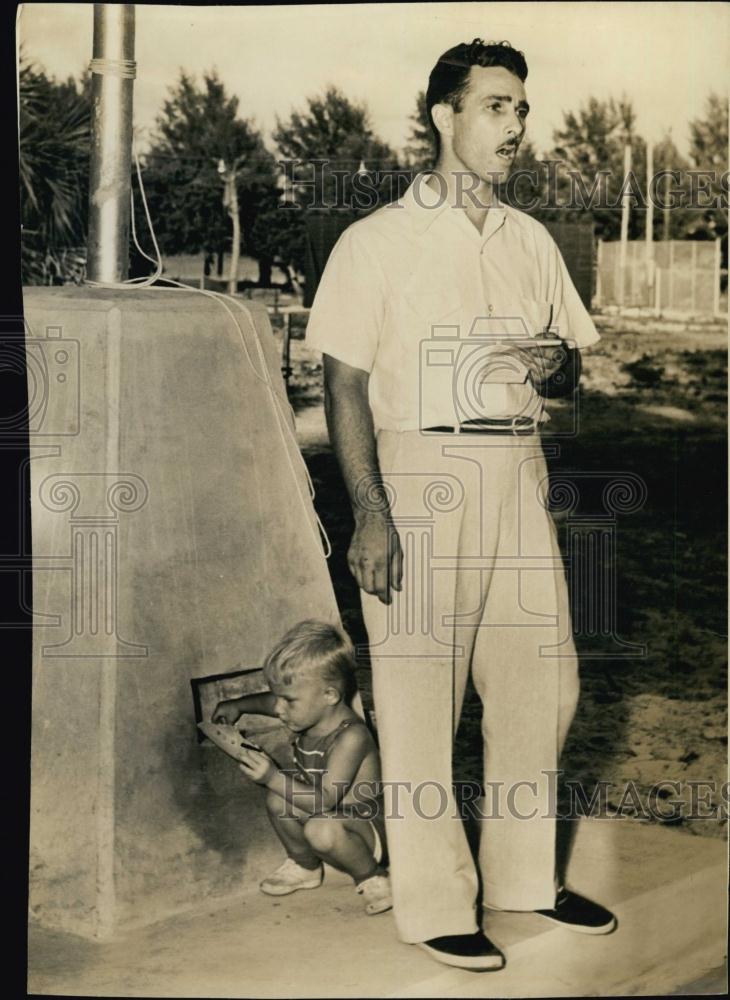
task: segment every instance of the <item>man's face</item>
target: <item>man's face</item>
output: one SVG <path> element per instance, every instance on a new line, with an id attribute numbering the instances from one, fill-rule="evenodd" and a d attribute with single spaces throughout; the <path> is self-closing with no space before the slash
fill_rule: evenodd
<path id="1" fill-rule="evenodd" d="M 472 66 L 470 72 L 467 88 L 461 99 L 461 110 L 453 114 L 452 150 L 465 169 L 469 170 L 488 183 L 502 183 L 508 176 L 518 148 L 525 132 L 525 123 L 529 108 L 525 95 L 525 89 L 520 79 L 504 67 L 486 67 Z"/>

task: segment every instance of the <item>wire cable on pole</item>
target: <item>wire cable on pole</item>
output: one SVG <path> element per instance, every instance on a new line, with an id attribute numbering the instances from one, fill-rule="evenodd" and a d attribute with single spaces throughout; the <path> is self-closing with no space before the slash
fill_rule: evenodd
<path id="1" fill-rule="evenodd" d="M 136 79 L 136 61 L 123 59 L 117 60 L 102 58 L 93 58 L 89 64 L 90 72 L 99 75 L 109 75 L 118 76 L 125 79 Z"/>
<path id="2" fill-rule="evenodd" d="M 163 276 L 163 264 L 146 198 L 139 159 L 134 143 L 132 149 L 141 199 L 155 254 L 154 259 L 140 247 L 137 235 L 135 217 L 134 192 L 130 191 L 131 205 L 131 232 L 136 250 L 156 269 L 150 275 L 118 282 L 86 281 L 89 286 L 126 291 L 140 289 L 159 292 L 184 292 L 203 295 L 214 300 L 223 307 L 235 326 L 247 361 L 256 379 L 266 387 L 268 396 L 273 406 L 276 426 L 283 441 L 288 464 L 294 480 L 298 495 L 308 521 L 310 510 L 300 489 L 298 475 L 291 456 L 292 446 L 301 464 L 308 487 L 310 501 L 315 499 L 315 491 L 311 476 L 302 455 L 294 432 L 295 416 L 291 404 L 287 401 L 288 413 L 284 408 L 272 380 L 257 330 L 250 310 L 239 300 L 224 293 L 191 287 Z M 331 544 L 319 515 L 312 507 L 317 529 L 312 532 L 319 550 L 327 560 L 332 552 Z M 242 326 L 232 306 L 245 316 L 252 331 L 261 371 L 259 371 L 251 355 Z"/>

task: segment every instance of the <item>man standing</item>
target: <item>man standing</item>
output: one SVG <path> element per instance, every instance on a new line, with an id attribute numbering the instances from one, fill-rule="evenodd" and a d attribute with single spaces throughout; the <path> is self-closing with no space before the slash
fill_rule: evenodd
<path id="1" fill-rule="evenodd" d="M 475 969 L 500 969 L 505 957 L 482 932 L 475 911 L 477 876 L 452 792 L 452 747 L 470 669 L 483 705 L 486 787 L 492 793 L 479 856 L 487 908 L 534 911 L 577 932 L 608 933 L 616 919 L 605 909 L 556 883 L 553 778 L 578 697 L 577 659 L 572 639 L 566 584 L 554 526 L 546 508 L 547 472 L 538 431 L 545 415 L 542 397 L 572 392 L 580 373 L 579 349 L 599 340 L 553 240 L 539 223 L 499 202 L 494 186 L 506 179 L 525 129 L 527 69 L 523 55 L 507 44 L 476 41 L 446 51 L 430 74 L 426 101 L 439 150 L 434 172 L 417 177 L 403 198 L 347 228 L 330 256 L 311 312 L 306 341 L 324 354 L 326 412 L 329 432 L 353 506 L 355 529 L 347 559 L 360 588 L 371 653 L 374 697 L 386 790 L 386 818 L 396 923 L 401 938 L 446 964 Z"/>

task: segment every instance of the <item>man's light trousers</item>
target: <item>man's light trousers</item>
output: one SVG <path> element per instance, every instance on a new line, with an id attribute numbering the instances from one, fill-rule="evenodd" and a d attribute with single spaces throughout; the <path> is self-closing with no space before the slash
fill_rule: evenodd
<path id="1" fill-rule="evenodd" d="M 381 431 L 378 436 L 379 462 L 405 558 L 403 586 L 389 607 L 362 591 L 363 610 L 371 650 L 374 700 L 386 792 L 385 811 L 396 923 L 402 940 L 411 942 L 478 929 L 474 905 L 478 881 L 452 790 L 452 749 L 469 671 L 483 704 L 484 772 L 487 792 L 479 856 L 486 905 L 519 911 L 553 907 L 555 895 L 555 788 L 559 754 L 577 704 L 578 675 L 564 570 L 552 519 L 546 507 L 547 471 L 539 435 L 514 436 Z"/>

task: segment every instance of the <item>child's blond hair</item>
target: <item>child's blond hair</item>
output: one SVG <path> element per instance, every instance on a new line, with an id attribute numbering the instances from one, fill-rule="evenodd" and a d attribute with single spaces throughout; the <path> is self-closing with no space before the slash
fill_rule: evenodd
<path id="1" fill-rule="evenodd" d="M 345 699 L 349 700 L 355 689 L 355 654 L 351 641 L 343 630 L 327 622 L 310 619 L 296 624 L 282 637 L 266 658 L 263 669 L 267 681 L 289 685 L 300 675 L 316 675 L 325 683 L 336 688 Z"/>

